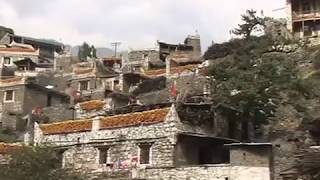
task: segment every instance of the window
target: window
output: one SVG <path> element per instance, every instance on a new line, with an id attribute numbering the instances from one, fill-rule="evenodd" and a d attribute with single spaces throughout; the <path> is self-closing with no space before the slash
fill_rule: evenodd
<path id="1" fill-rule="evenodd" d="M 91 82 L 87 81 L 80 81 L 79 84 L 79 90 L 81 91 L 85 90 L 89 90 L 89 83 Z"/>
<path id="2" fill-rule="evenodd" d="M 99 164 L 106 164 L 108 161 L 108 153 L 109 147 L 100 147 L 98 148 L 99 154 Z"/>
<path id="3" fill-rule="evenodd" d="M 114 90 L 119 90 L 120 89 L 119 86 L 119 80 L 115 80 L 114 83 L 113 91 Z"/>
<path id="4" fill-rule="evenodd" d="M 52 104 L 52 97 L 49 93 L 47 96 L 47 107 L 50 107 Z"/>
<path id="5" fill-rule="evenodd" d="M 152 145 L 150 144 L 140 144 L 139 146 L 139 150 L 140 164 L 150 164 L 150 156 L 151 152 L 150 150 Z"/>
<path id="6" fill-rule="evenodd" d="M 109 90 L 113 90 L 112 87 L 112 82 L 110 81 L 106 81 L 105 84 L 105 88 Z"/>
<path id="7" fill-rule="evenodd" d="M 310 1 L 308 0 L 304 0 L 302 6 L 303 13 L 310 13 L 311 7 Z"/>
<path id="8" fill-rule="evenodd" d="M 6 92 L 5 90 L 4 98 L 4 102 L 13 102 L 14 100 L 14 91 L 12 90 L 7 90 Z"/>
<path id="9" fill-rule="evenodd" d="M 3 61 L 4 65 L 10 65 L 11 63 L 11 58 L 9 57 L 5 57 L 3 58 L 4 62 Z"/>
<path id="10" fill-rule="evenodd" d="M 63 167 L 63 163 L 64 165 L 63 161 L 64 157 L 64 152 L 68 149 L 57 149 L 56 151 L 55 149 L 56 160 L 55 164 L 56 168 L 60 168 Z"/>

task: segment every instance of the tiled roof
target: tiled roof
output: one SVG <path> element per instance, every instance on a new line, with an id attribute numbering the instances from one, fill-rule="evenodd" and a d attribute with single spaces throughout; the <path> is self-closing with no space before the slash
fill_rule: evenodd
<path id="1" fill-rule="evenodd" d="M 111 116 L 105 117 L 100 119 L 100 129 L 104 129 L 119 128 L 134 126 L 144 125 L 148 125 L 163 122 L 165 119 L 170 109 L 171 108 L 162 108 L 164 109 L 159 109 L 141 112 L 130 113 L 126 114 Z M 92 119 L 86 119 L 84 120 L 74 120 L 55 123 L 49 124 L 44 124 L 40 125 L 40 129 L 41 129 L 44 135 L 64 134 L 82 132 L 91 131 L 92 127 Z"/>
<path id="2" fill-rule="evenodd" d="M 175 67 L 171 67 L 170 72 L 170 74 L 176 74 L 184 72 L 189 70 L 190 71 L 196 69 L 198 66 L 198 64 L 189 64 L 191 65 L 179 66 Z M 151 70 L 144 73 L 147 76 L 157 76 L 164 75 L 166 73 L 166 69 L 160 69 L 156 70 Z"/>
<path id="3" fill-rule="evenodd" d="M 22 77 L 20 76 L 17 76 L 13 77 L 5 79 L 0 79 L 0 83 L 7 83 L 14 82 L 22 80 Z"/>
<path id="4" fill-rule="evenodd" d="M 125 127 L 153 124 L 163 122 L 165 119 L 170 109 L 171 108 L 162 108 L 164 109 L 159 109 L 141 112 L 138 112 L 120 115 L 113 116 L 102 118 L 100 122 L 100 129 L 118 128 Z"/>
<path id="5" fill-rule="evenodd" d="M 40 125 L 40 129 L 41 129 L 44 135 L 63 134 L 79 132 L 82 132 L 91 131 L 92 127 L 92 120 L 90 119 L 87 119 L 83 120 L 73 120 L 55 123 L 48 124 L 44 124 Z"/>
<path id="6" fill-rule="evenodd" d="M 25 48 L 0 48 L 0 51 L 11 52 L 37 52 L 33 49 Z"/>
<path id="7" fill-rule="evenodd" d="M 6 154 L 8 153 L 19 149 L 23 147 L 22 146 L 21 144 L 12 144 L 0 143 L 0 154 Z"/>
<path id="8" fill-rule="evenodd" d="M 84 74 L 93 72 L 93 68 L 75 68 L 74 71 L 75 74 Z"/>
<path id="9" fill-rule="evenodd" d="M 106 103 L 100 100 L 90 100 L 92 101 L 88 101 L 80 103 L 79 104 L 80 108 L 83 110 L 89 111 L 94 110 L 101 110 L 105 104 Z"/>

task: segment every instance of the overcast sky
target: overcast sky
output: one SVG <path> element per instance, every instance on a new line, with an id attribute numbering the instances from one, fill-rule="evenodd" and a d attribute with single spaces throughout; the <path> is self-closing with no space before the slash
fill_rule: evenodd
<path id="1" fill-rule="evenodd" d="M 204 51 L 212 41 L 219 42 L 227 40 L 230 37 L 229 30 L 236 26 L 240 19 L 240 15 L 247 9 L 263 10 L 265 15 L 277 17 L 284 17 L 284 10 L 274 12 L 272 10 L 281 8 L 285 6 L 285 0 L 0 0 L 0 25 L 8 26 L 14 29 L 16 34 L 41 38 L 49 38 L 57 40 L 67 44 L 76 45 L 86 41 L 95 45 L 108 47 L 112 41 L 122 41 L 121 49 L 150 47 L 154 47 L 157 40 L 165 41 L 174 43 L 183 41 L 187 34 L 194 34 L 196 30 L 200 33 Z"/>

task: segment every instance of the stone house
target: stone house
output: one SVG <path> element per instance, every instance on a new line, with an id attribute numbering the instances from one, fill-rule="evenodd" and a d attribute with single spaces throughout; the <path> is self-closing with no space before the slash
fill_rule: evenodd
<path id="1" fill-rule="evenodd" d="M 113 69 L 115 72 L 120 73 L 122 66 L 122 58 L 110 57 L 106 58 L 101 58 L 101 60 L 104 66 L 110 69 Z"/>
<path id="2" fill-rule="evenodd" d="M 22 36 L 10 34 L 10 42 L 7 44 L 14 43 L 18 43 L 27 45 L 31 45 L 33 48 L 38 50 L 39 52 L 39 63 L 43 66 L 49 67 L 53 67 L 54 61 L 57 54 L 62 53 L 64 49 L 64 45 L 61 43 L 53 40 L 41 39 L 37 39 L 35 38 Z"/>
<path id="3" fill-rule="evenodd" d="M 65 94 L 59 92 L 39 85 L 34 83 L 26 78 L 17 76 L 9 78 L 0 80 L 0 97 L 1 101 L 0 105 L 1 119 L 1 124 L 2 128 L 8 128 L 12 129 L 23 130 L 26 126 L 26 122 L 22 121 L 22 117 L 32 112 L 35 108 L 47 107 L 62 104 L 67 104 L 69 97 Z"/>
<path id="4" fill-rule="evenodd" d="M 34 137 L 33 141 L 35 145 L 49 145 L 57 148 L 62 155 L 62 159 L 63 167 L 72 167 L 82 170 L 89 170 L 98 174 L 103 174 L 106 178 L 141 179 L 203 179 L 224 180 L 228 179 L 239 180 L 244 180 L 249 177 L 255 180 L 267 180 L 271 179 L 272 164 L 271 158 L 272 154 L 272 148 L 271 144 L 244 144 L 235 139 L 231 139 L 226 136 L 218 136 L 217 129 L 219 126 L 227 128 L 227 126 L 223 126 L 224 122 L 213 117 L 206 119 L 210 122 L 204 124 L 200 122 L 196 124 L 191 123 L 192 119 L 185 118 L 181 119 L 174 104 L 170 107 L 160 107 L 155 109 L 111 116 L 98 116 L 93 118 L 49 124 L 35 124 L 33 133 Z"/>
<path id="5" fill-rule="evenodd" d="M 1 46 L 0 49 L 0 66 L 1 72 L 0 76 L 12 76 L 14 73 L 14 71 L 20 72 L 24 72 L 32 70 L 34 73 L 35 67 L 38 61 L 39 51 L 38 51 L 33 48 L 28 46 L 22 47 L 16 47 L 13 45 L 9 46 L 11 47 L 5 46 Z"/>
<path id="6" fill-rule="evenodd" d="M 320 31 L 320 1 L 318 0 L 286 0 L 287 4 L 286 8 L 287 14 L 287 28 L 292 32 L 294 37 L 301 38 L 308 38 L 314 45 L 315 43 L 319 44 L 319 38 L 318 38 Z"/>
<path id="7" fill-rule="evenodd" d="M 93 60 L 86 63 L 79 63 L 74 66 L 72 75 L 70 79 L 68 79 L 69 85 L 68 89 L 69 93 L 75 92 L 75 91 L 79 93 L 78 98 L 80 101 L 94 99 L 104 99 L 107 92 L 112 91 L 120 91 L 119 78 L 119 74 L 111 68 L 105 67 L 101 61 L 97 60 Z"/>
<path id="8" fill-rule="evenodd" d="M 128 62 L 124 63 L 123 71 L 126 73 L 141 72 L 141 70 L 159 69 L 165 67 L 166 58 L 170 55 L 180 56 L 185 59 L 195 61 L 199 61 L 201 58 L 201 50 L 200 35 L 195 35 L 193 36 L 189 35 L 185 40 L 183 44 L 171 44 L 163 42 L 157 41 L 157 47 L 151 49 L 131 50 L 128 55 Z"/>

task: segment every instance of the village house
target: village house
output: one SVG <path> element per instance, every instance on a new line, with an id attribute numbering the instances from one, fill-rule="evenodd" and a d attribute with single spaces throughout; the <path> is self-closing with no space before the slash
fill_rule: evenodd
<path id="1" fill-rule="evenodd" d="M 107 92 L 112 91 L 120 91 L 119 78 L 119 74 L 112 68 L 107 67 L 99 60 L 93 60 L 83 63 L 79 63 L 74 65 L 73 72 L 71 78 L 68 80 L 69 84 L 69 90 L 68 94 L 69 94 L 80 101 L 95 99 L 104 99 Z M 72 94 L 76 91 L 78 93 L 76 96 Z"/>
<path id="2" fill-rule="evenodd" d="M 320 29 L 320 1 L 318 0 L 287 0 L 287 7 L 286 9 L 288 18 L 287 22 L 287 26 L 289 30 L 293 33 L 294 37 L 301 38 L 310 38 L 310 40 L 316 40 L 319 35 Z"/>
<path id="3" fill-rule="evenodd" d="M 202 108 L 202 113 L 197 122 L 187 116 L 180 116 L 174 104 L 170 107 L 163 106 L 153 109 L 110 116 L 98 116 L 93 118 L 47 124 L 35 124 L 33 134 L 34 139 L 29 141 L 35 145 L 48 145 L 56 148 L 62 155 L 63 167 L 71 167 L 84 170 L 89 170 L 98 174 L 104 174 L 106 178 L 145 179 L 194 179 L 205 180 L 209 179 L 224 180 L 228 179 L 243 180 L 249 178 L 259 180 L 269 180 L 272 176 L 272 145 L 267 143 L 258 144 L 250 143 L 240 143 L 241 137 L 230 138 L 228 133 L 223 134 L 218 132 L 229 132 L 228 123 L 222 119 L 215 118 L 212 108 Z M 231 129 L 236 133 L 238 129 Z"/>
<path id="4" fill-rule="evenodd" d="M 37 61 L 38 63 L 39 52 L 32 47 L 30 46 L 23 46 L 15 44 L 11 44 L 10 46 L 0 46 L 0 61 L 1 77 L 6 76 L 11 76 L 15 73 L 18 75 L 22 75 L 35 76 L 34 72 L 35 72 Z M 26 72 L 30 72 L 27 75 Z"/>
<path id="5" fill-rule="evenodd" d="M 22 118 L 36 108 L 46 107 L 51 106 L 62 104 L 68 104 L 68 98 L 69 98 L 66 94 L 35 84 L 32 79 L 16 76 L 5 79 L 0 79 L 0 97 L 1 101 L 0 105 L 1 119 L 1 128 L 7 128 L 17 130 L 24 130 L 27 124 Z"/>
<path id="6" fill-rule="evenodd" d="M 54 62 L 55 58 L 58 54 L 63 52 L 64 46 L 63 44 L 53 40 L 39 39 L 28 37 L 16 35 L 10 35 L 10 43 L 14 43 L 14 42 L 23 44 L 30 45 L 34 48 L 38 50 L 39 50 L 39 63 L 44 67 L 51 67 L 52 69 Z"/>
<path id="7" fill-rule="evenodd" d="M 0 37 L 0 44 L 3 45 L 18 44 L 22 44 L 26 46 L 30 46 L 39 51 L 39 63 L 40 63 L 42 67 L 51 68 L 53 67 L 54 62 L 55 58 L 58 54 L 62 53 L 64 49 L 64 45 L 63 44 L 53 40 L 41 39 L 37 39 L 35 38 L 16 35 L 12 32 L 7 31 L 9 32 L 3 32 L 2 37 Z"/>
<path id="8" fill-rule="evenodd" d="M 181 56 L 189 60 L 195 61 L 199 63 L 201 58 L 201 50 L 200 35 L 195 35 L 193 36 L 189 35 L 185 40 L 183 44 L 171 44 L 163 42 L 157 41 L 157 46 L 156 48 L 136 50 L 131 50 L 128 55 L 128 62 L 125 63 L 123 69 L 124 73 L 141 72 L 142 68 L 144 70 L 156 69 L 165 67 L 165 63 L 167 56 L 174 54 Z"/>

